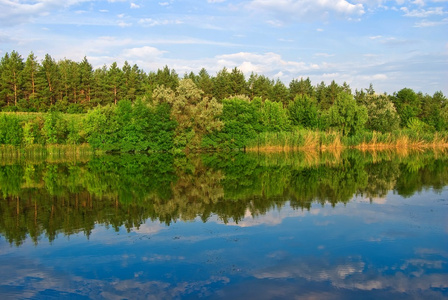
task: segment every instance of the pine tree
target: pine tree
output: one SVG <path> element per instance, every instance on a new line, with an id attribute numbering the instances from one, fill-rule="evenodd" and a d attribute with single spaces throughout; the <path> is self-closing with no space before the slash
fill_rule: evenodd
<path id="1" fill-rule="evenodd" d="M 16 51 L 12 51 L 11 54 L 6 53 L 0 62 L 1 77 L 2 99 L 6 100 L 7 106 L 14 102 L 14 106 L 17 106 L 17 103 L 21 94 L 22 87 L 21 86 L 21 74 L 24 67 L 23 59 Z"/>

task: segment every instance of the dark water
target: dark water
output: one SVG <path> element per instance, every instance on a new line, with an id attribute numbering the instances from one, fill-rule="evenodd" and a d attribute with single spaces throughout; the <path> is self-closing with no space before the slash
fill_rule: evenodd
<path id="1" fill-rule="evenodd" d="M 77 159 L 17 160 L 3 160 L 0 165 L 0 299 L 194 299 L 198 298 L 223 299 L 448 299 L 448 156 L 440 153 L 374 153 L 345 152 L 317 154 L 301 153 L 287 154 L 207 154 L 185 157 L 175 157 L 168 155 L 124 155 Z"/>

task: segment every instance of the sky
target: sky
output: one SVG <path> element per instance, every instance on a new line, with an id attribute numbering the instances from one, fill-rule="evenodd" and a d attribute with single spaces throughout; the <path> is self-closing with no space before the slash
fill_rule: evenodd
<path id="1" fill-rule="evenodd" d="M 224 67 L 228 69 L 238 68 L 248 77 L 252 72 L 281 80 L 288 86 L 291 79 L 310 78 L 314 86 L 323 81 L 328 85 L 333 79 L 339 84 L 348 83 L 353 90 L 368 88 L 371 82 L 377 93 L 394 93 L 406 87 L 430 95 L 439 90 L 448 96 L 448 0 L 248 0 L 244 1 L 218 0 L 145 0 L 0 0 L 0 55 L 16 50 L 25 60 L 31 50 L 41 61 L 47 53 L 57 60 L 65 58 L 80 62 L 85 56 L 95 69 L 116 61 L 120 67 L 125 61 L 137 65 L 146 72 L 154 71 L 167 65 L 181 76 L 192 71 L 196 73 L 203 67 L 213 76 Z"/>

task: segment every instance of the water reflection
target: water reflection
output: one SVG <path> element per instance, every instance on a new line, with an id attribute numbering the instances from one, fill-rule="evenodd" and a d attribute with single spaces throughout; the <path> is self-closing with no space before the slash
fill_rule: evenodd
<path id="1" fill-rule="evenodd" d="M 21 161 L 3 164 L 0 168 L 0 232 L 11 243 L 20 245 L 29 235 L 36 244 L 43 233 L 51 242 L 59 232 L 69 235 L 82 231 L 89 236 L 96 224 L 104 224 L 118 230 L 122 225 L 128 229 L 137 228 L 147 220 L 156 220 L 168 225 L 174 222 L 194 220 L 198 215 L 204 222 L 214 215 L 225 223 L 244 221 L 247 215 L 254 217 L 264 215 L 270 210 L 281 208 L 287 201 L 295 209 L 310 209 L 312 203 L 327 204 L 348 203 L 356 194 L 380 203 L 390 190 L 406 198 L 421 190 L 430 188 L 440 192 L 448 181 L 448 156 L 435 157 L 431 152 L 417 153 L 403 157 L 393 153 L 376 154 L 356 152 L 345 152 L 337 156 L 327 152 L 320 156 L 297 152 L 295 153 L 261 154 L 227 153 L 177 157 L 168 154 L 146 155 L 106 155 L 82 161 L 52 162 Z"/>
<path id="2" fill-rule="evenodd" d="M 448 211 L 448 156 L 439 153 L 417 152 L 412 154 L 343 152 L 315 154 L 305 153 L 267 154 L 221 153 L 174 157 L 168 154 L 150 155 L 113 155 L 62 161 L 4 161 L 0 167 L 0 294 L 3 299 L 32 298 L 149 299 L 184 299 L 201 297 L 215 299 L 335 299 L 386 298 L 445 299 L 448 295 L 448 225 L 446 218 Z"/>

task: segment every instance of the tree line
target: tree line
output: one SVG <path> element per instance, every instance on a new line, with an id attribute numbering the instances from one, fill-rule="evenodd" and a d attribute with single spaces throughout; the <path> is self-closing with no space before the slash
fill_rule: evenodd
<path id="1" fill-rule="evenodd" d="M 196 74 L 192 72 L 180 76 L 167 66 L 154 72 L 145 73 L 136 65 L 131 66 L 127 61 L 120 68 L 116 62 L 95 70 L 85 57 L 80 63 L 67 59 L 56 61 L 48 54 L 40 62 L 32 52 L 25 60 L 19 53 L 13 51 L 4 55 L 0 62 L 0 108 L 5 112 L 45 112 L 34 116 L 2 114 L 0 118 L 0 144 L 24 145 L 41 144 L 66 144 L 89 143 L 95 148 L 112 151 L 168 150 L 174 148 L 242 148 L 263 132 L 292 132 L 301 129 L 319 131 L 338 131 L 343 136 L 354 136 L 368 132 L 390 133 L 403 130 L 413 133 L 428 133 L 448 131 L 448 111 L 447 98 L 440 92 L 429 95 L 406 88 L 392 94 L 376 94 L 372 85 L 365 89 L 352 91 L 347 82 L 340 85 L 333 81 L 328 85 L 323 82 L 314 86 L 308 78 L 293 79 L 287 87 L 281 80 L 273 80 L 263 75 L 251 74 L 248 79 L 238 68 L 229 70 L 224 68 L 212 77 L 204 68 Z M 83 114 L 76 117 L 69 114 Z"/>

